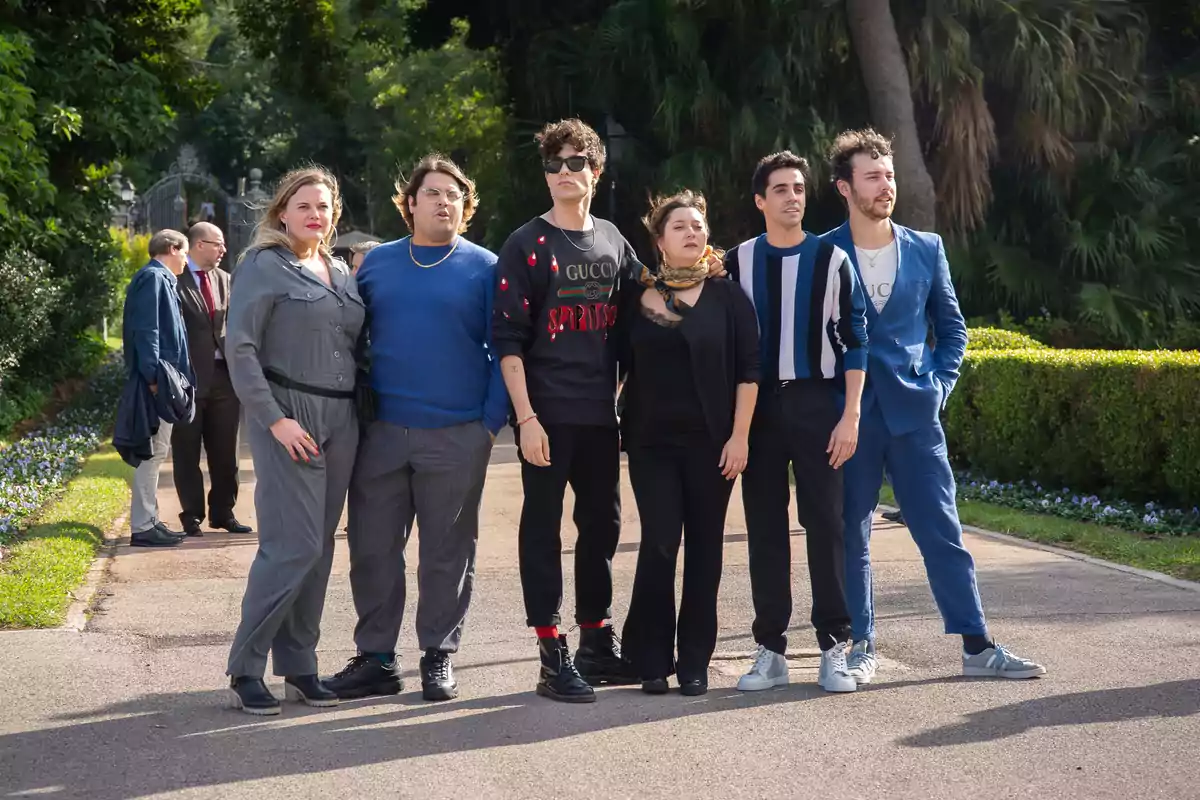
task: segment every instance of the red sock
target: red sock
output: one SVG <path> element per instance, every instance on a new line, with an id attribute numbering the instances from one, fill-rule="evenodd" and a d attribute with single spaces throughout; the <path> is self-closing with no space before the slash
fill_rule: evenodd
<path id="1" fill-rule="evenodd" d="M 557 626 L 536 626 L 535 631 L 538 638 L 551 638 L 558 639 L 559 635 Z"/>
<path id="2" fill-rule="evenodd" d="M 582 629 L 599 629 L 605 627 L 607 620 L 601 620 L 597 622 L 584 623 L 580 623 L 579 627 Z"/>

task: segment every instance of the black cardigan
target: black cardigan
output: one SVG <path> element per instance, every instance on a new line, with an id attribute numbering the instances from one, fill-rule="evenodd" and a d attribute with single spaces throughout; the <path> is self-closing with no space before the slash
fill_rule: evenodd
<path id="1" fill-rule="evenodd" d="M 745 383 L 759 383 L 761 358 L 757 316 L 750 301 L 738 283 L 722 278 L 710 278 L 700 296 L 705 299 L 684 315 L 680 328 L 690 352 L 697 393 L 711 434 L 715 442 L 723 445 L 732 435 L 737 385 Z M 634 282 L 627 282 L 621 291 L 617 321 L 617 357 L 626 392 L 638 378 L 630 335 L 634 315 L 639 314 L 642 292 L 653 290 Z M 621 425 L 624 438 L 634 431 L 627 414 L 622 414 Z M 625 438 L 628 447 L 638 444 Z"/>

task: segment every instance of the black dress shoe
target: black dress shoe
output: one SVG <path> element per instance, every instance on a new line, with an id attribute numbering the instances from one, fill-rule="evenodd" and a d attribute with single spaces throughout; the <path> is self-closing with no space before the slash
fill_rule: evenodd
<path id="1" fill-rule="evenodd" d="M 649 679 L 643 679 L 641 683 L 641 688 L 644 693 L 656 695 L 666 694 L 669 690 L 668 681 L 664 678 L 653 678 Z"/>
<path id="2" fill-rule="evenodd" d="M 536 694 L 561 702 L 580 703 L 595 702 L 595 690 L 583 679 L 573 663 L 565 635 L 561 635 L 557 638 L 552 637 L 538 638 L 541 664 L 539 681 L 536 687 Z"/>
<path id="3" fill-rule="evenodd" d="M 131 533 L 130 542 L 130 547 L 169 547 L 179 545 L 183 540 L 183 536 L 175 534 L 167 529 L 155 526 L 145 531 Z"/>
<path id="4" fill-rule="evenodd" d="M 253 532 L 254 528 L 240 523 L 234 516 L 222 522 L 210 521 L 210 529 L 222 529 L 235 534 L 244 534 Z"/>
<path id="5" fill-rule="evenodd" d="M 434 701 L 441 701 L 453 699 L 458 696 L 458 687 L 454 677 L 450 654 L 434 649 L 428 649 L 420 660 L 420 669 L 422 684 L 422 696 L 425 700 Z"/>
<path id="6" fill-rule="evenodd" d="M 679 690 L 681 695 L 688 696 L 700 696 L 706 694 L 708 690 L 707 678 L 688 678 L 679 680 Z"/>
<path id="7" fill-rule="evenodd" d="M 574 661 L 580 675 L 592 686 L 607 684 L 612 685 L 628 685 L 637 683 L 640 679 L 632 665 L 622 657 L 619 640 L 609 624 L 599 628 L 583 628 L 580 633 L 580 645 L 575 654 Z"/>
<path id="8" fill-rule="evenodd" d="M 186 537 L 203 537 L 204 534 L 201 528 L 201 521 L 193 517 L 181 519 L 183 526 L 183 532 Z"/>
<path id="9" fill-rule="evenodd" d="M 302 702 L 310 707 L 333 707 L 339 704 L 339 697 L 318 679 L 317 675 L 304 675 L 302 676 L 289 676 L 284 678 L 285 692 L 285 698 L 290 701 Z"/>
<path id="10" fill-rule="evenodd" d="M 186 535 L 181 531 L 176 531 L 170 528 L 163 522 L 160 521 L 155 523 L 154 527 L 168 535 L 182 538 Z"/>
<path id="11" fill-rule="evenodd" d="M 231 707 L 253 715 L 261 716 L 278 715 L 281 711 L 281 706 L 277 698 L 270 692 L 262 678 L 244 677 L 231 677 L 230 690 Z"/>
<path id="12" fill-rule="evenodd" d="M 894 523 L 894 524 L 905 525 L 905 521 L 901 511 L 898 509 L 894 511 L 890 511 L 881 513 L 881 517 L 885 520 Z"/>
<path id="13" fill-rule="evenodd" d="M 374 655 L 360 654 L 352 658 L 344 669 L 324 681 L 324 685 L 342 699 L 351 699 L 379 695 L 396 695 L 403 689 L 399 661 L 395 659 L 386 664 Z"/>

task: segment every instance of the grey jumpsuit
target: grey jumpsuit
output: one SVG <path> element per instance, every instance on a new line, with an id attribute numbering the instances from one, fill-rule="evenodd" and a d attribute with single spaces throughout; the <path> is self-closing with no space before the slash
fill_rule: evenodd
<path id="1" fill-rule="evenodd" d="M 317 675 L 316 645 L 334 549 L 334 533 L 343 510 L 359 439 L 354 399 L 322 397 L 267 381 L 264 369 L 303 384 L 339 391 L 353 389 L 356 374 L 355 349 L 365 320 L 365 307 L 347 265 L 335 258 L 330 269 L 332 288 L 326 287 L 285 248 L 251 251 L 235 271 L 231 290 L 226 351 L 233 385 L 247 415 L 247 431 L 256 477 L 255 499 L 260 545 L 250 572 L 242 604 L 242 616 L 229 656 L 227 674 L 236 677 L 263 677 L 269 650 L 276 676 Z M 308 462 L 296 462 L 270 432 L 270 426 L 286 416 L 295 419 L 314 439 L 320 452 Z"/>

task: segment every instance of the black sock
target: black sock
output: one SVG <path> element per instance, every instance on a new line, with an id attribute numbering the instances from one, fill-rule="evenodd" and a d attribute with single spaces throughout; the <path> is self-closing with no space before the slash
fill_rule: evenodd
<path id="1" fill-rule="evenodd" d="M 385 653 L 378 652 L 374 653 L 364 653 L 364 655 L 370 656 L 376 658 L 381 663 L 385 665 L 391 665 L 395 660 L 395 653 L 393 652 Z"/>
<path id="2" fill-rule="evenodd" d="M 965 634 L 962 637 L 964 650 L 970 655 L 977 655 L 985 650 L 995 646 L 989 635 Z"/>

